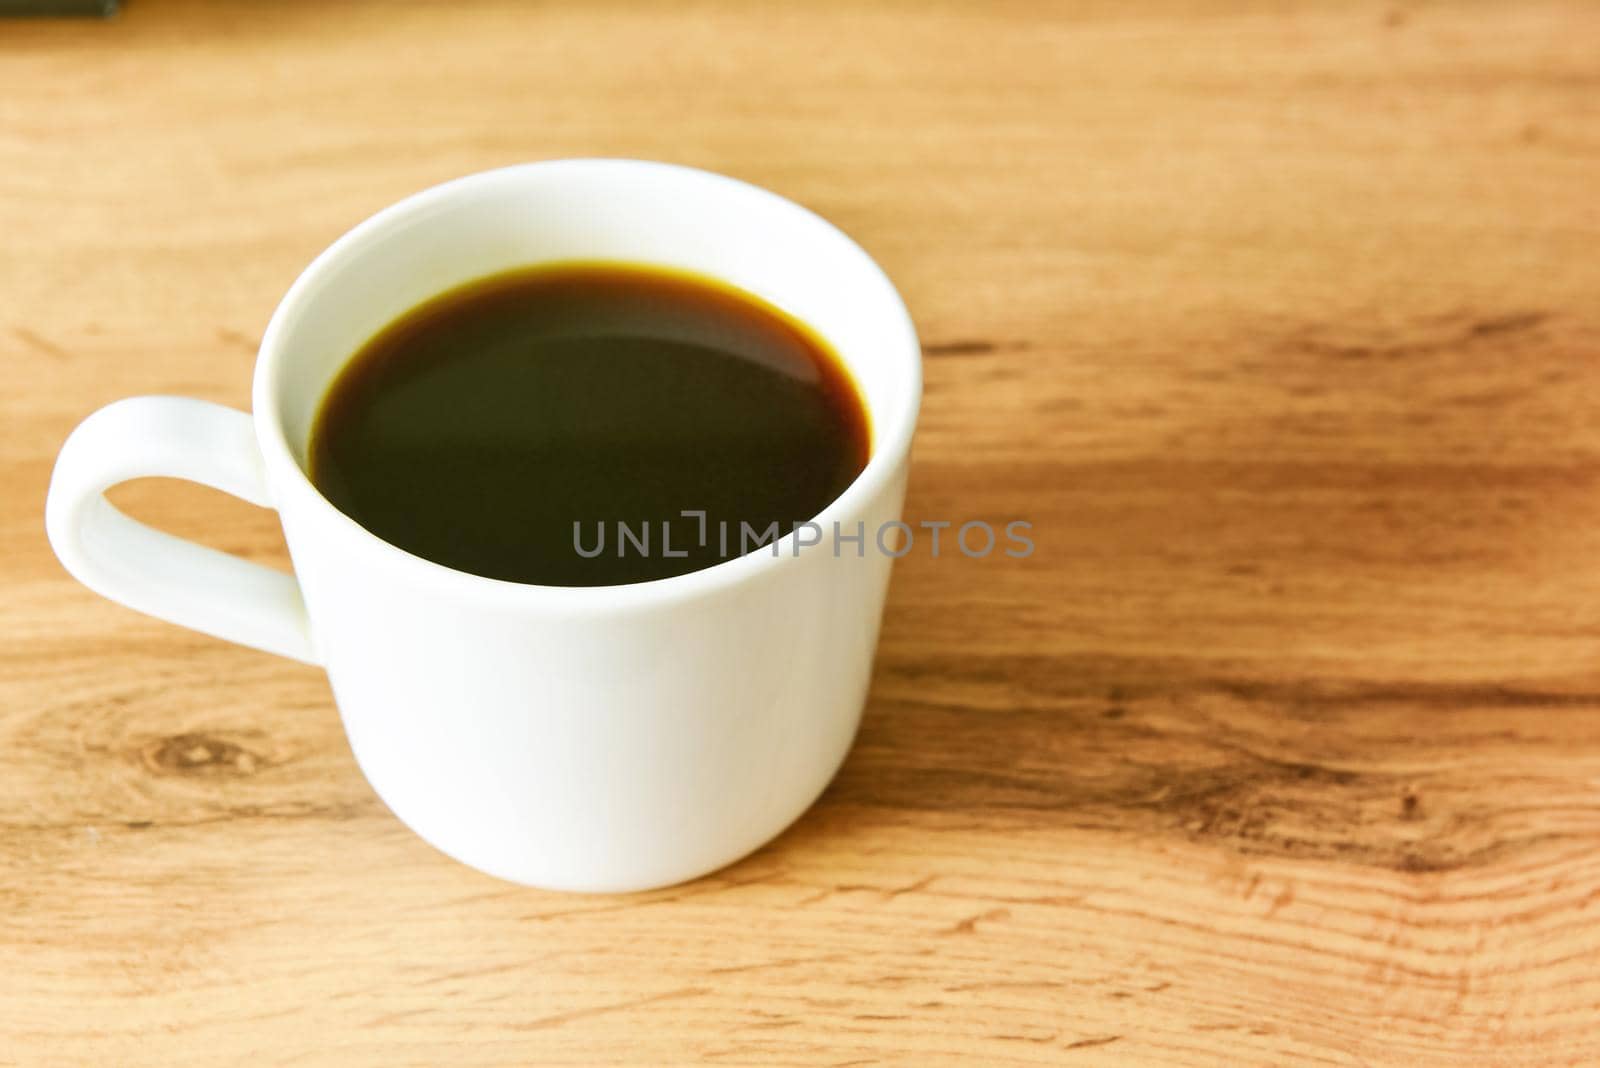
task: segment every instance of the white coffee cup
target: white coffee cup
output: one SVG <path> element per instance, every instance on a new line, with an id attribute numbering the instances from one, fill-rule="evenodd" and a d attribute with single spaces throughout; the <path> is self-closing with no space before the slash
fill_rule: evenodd
<path id="1" fill-rule="evenodd" d="M 410 197 L 362 223 L 319 256 L 291 287 L 264 334 L 253 383 L 254 416 L 196 399 L 132 397 L 97 411 L 72 433 L 57 460 L 47 506 L 48 537 L 67 570 L 94 591 L 151 615 L 325 668 L 355 756 L 372 786 L 398 817 L 445 854 L 501 878 L 563 890 L 624 891 L 669 885 L 725 866 L 772 838 L 810 806 L 840 765 L 859 725 L 892 561 L 876 536 L 899 517 L 921 390 L 920 348 L 903 302 L 863 249 L 819 216 L 771 193 L 723 176 L 666 164 L 605 159 L 540 162 L 463 177 Z M 808 323 L 834 346 L 862 388 L 873 432 L 867 468 L 816 520 L 823 538 L 808 530 L 699 572 L 633 585 L 575 588 L 523 585 L 466 574 L 412 555 L 372 535 L 325 500 L 305 475 L 308 434 L 317 405 L 340 368 L 378 329 L 431 296 L 470 280 L 518 266 L 572 260 L 632 261 L 687 269 L 734 283 Z M 295 573 L 291 576 L 154 530 L 119 513 L 102 495 L 113 484 L 148 475 L 199 481 L 279 512 Z"/>

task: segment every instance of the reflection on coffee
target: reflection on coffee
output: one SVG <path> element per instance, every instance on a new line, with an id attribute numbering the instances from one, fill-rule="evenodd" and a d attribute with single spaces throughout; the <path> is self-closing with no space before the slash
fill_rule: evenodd
<path id="1" fill-rule="evenodd" d="M 695 537 L 702 524 L 681 514 L 689 509 L 730 524 L 785 530 L 822 512 L 865 468 L 870 443 L 867 414 L 856 386 L 832 349 L 810 329 L 753 296 L 707 278 L 643 265 L 584 263 L 522 269 L 480 280 L 434 298 L 400 317 L 365 345 L 331 385 L 316 418 L 310 441 L 310 475 L 334 505 L 380 538 L 419 556 L 461 571 L 517 582 L 569 586 L 636 583 L 700 570 L 725 558 L 715 540 Z M 574 549 L 574 523 L 589 531 L 621 522 L 658 539 L 646 553 L 624 544 L 587 557 Z M 663 524 L 670 525 L 670 555 L 662 550 Z"/>

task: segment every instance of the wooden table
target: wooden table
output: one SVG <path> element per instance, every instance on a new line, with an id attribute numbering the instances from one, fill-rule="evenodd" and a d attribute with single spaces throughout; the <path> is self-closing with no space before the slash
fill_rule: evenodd
<path id="1" fill-rule="evenodd" d="M 1586 3 L 1249 2 L 844 4 L 182 4 L 137 0 L 116 20 L 0 22 L 0 325 L 4 514 L 0 534 L 0 1062 L 33 1065 L 329 1064 L 1236 1065 L 1592 1065 L 1600 1061 L 1600 7 Z M 76 586 L 46 548 L 41 509 L 54 451 L 77 419 L 120 395 L 169 391 L 247 406 L 250 366 L 264 321 L 297 271 L 345 228 L 400 196 L 448 177 L 515 161 L 588 153 L 678 160 L 742 176 L 810 204 L 857 236 L 902 286 L 925 338 L 927 390 L 907 517 L 1032 520 L 1038 551 L 1028 560 L 907 557 L 896 571 L 871 701 L 854 755 L 818 806 L 770 847 L 710 879 L 632 898 L 568 897 L 501 884 L 440 857 L 391 818 L 355 769 L 321 673 L 134 615 Z M 285 563 L 273 516 L 188 485 L 135 484 L 116 496 L 133 513 L 251 558 Z"/>

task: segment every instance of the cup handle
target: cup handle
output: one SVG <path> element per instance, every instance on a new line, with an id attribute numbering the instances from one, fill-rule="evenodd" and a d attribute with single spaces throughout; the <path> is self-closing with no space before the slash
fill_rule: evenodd
<path id="1" fill-rule="evenodd" d="M 57 458 L 46 504 L 46 528 L 52 547 L 67 570 L 91 590 L 144 613 L 221 638 L 309 663 L 317 663 L 299 584 L 291 575 L 158 531 L 121 513 L 103 495 L 109 487 L 137 477 L 158 476 L 181 478 L 213 487 L 265 508 L 271 505 L 251 418 L 238 410 L 194 399 L 148 395 L 120 400 L 92 414 L 71 433 Z"/>

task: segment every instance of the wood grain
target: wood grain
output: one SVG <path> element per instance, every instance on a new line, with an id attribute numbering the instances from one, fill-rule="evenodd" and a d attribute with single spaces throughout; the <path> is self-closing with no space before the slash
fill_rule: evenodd
<path id="1" fill-rule="evenodd" d="M 110 21 L 0 22 L 0 568 L 0 1062 L 17 1064 L 1404 1065 L 1600 1064 L 1600 7 L 1584 3 L 1261 2 L 817 4 L 173 4 L 148 0 Z M 517 160 L 594 154 L 658 157 L 735 173 L 812 205 L 861 239 L 903 288 L 927 343 L 927 390 L 908 517 L 1032 520 L 1039 551 L 1025 561 L 911 554 L 896 573 L 873 693 L 857 750 L 820 804 L 771 847 L 710 879 L 628 899 L 568 897 L 504 886 L 439 857 L 391 818 L 357 773 L 320 673 L 132 615 L 68 580 L 43 542 L 42 503 L 53 452 L 78 418 L 119 395 L 171 391 L 246 406 L 253 349 L 276 299 L 315 252 L 370 211 L 437 180 Z M 156 483 L 118 491 L 134 512 L 253 559 L 285 561 L 273 516 L 193 488 Z"/>

